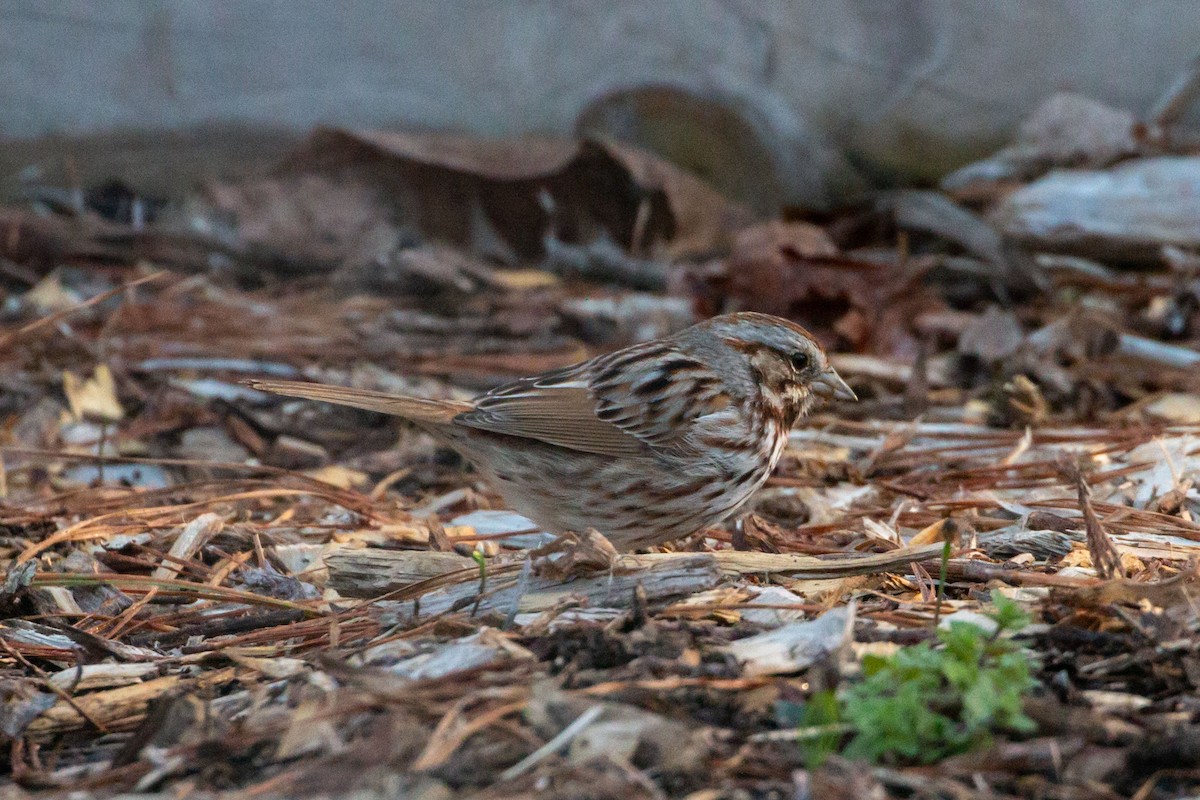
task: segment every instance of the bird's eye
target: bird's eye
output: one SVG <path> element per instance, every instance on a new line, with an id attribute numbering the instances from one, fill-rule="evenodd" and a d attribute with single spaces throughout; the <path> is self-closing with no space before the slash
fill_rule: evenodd
<path id="1" fill-rule="evenodd" d="M 811 363 L 811 359 L 808 353 L 802 352 L 796 352 L 791 355 L 791 363 L 796 371 L 803 371 L 809 367 Z"/>

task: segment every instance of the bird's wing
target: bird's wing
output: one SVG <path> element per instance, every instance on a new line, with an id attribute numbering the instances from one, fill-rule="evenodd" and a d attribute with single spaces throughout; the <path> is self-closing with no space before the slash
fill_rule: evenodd
<path id="1" fill-rule="evenodd" d="M 597 417 L 597 403 L 589 388 L 585 370 L 580 366 L 514 382 L 494 389 L 477 400 L 473 410 L 455 416 L 454 423 L 497 433 L 533 439 L 574 450 L 617 457 L 644 457 L 650 454 L 645 444 L 616 426 Z"/>
<path id="2" fill-rule="evenodd" d="M 680 450 L 687 444 L 687 435 L 698 417 L 724 410 L 730 403 L 719 378 L 702 364 L 666 343 L 648 343 L 542 376 L 518 381 L 489 392 L 478 400 L 473 410 L 456 416 L 455 423 L 503 434 L 525 437 L 584 452 L 623 457 L 649 457 L 656 451 Z"/>

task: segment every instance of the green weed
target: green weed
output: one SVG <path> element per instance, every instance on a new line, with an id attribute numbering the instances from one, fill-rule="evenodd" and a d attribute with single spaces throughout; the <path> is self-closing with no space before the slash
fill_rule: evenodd
<path id="1" fill-rule="evenodd" d="M 863 679 L 838 694 L 819 693 L 789 715 L 800 728 L 800 744 L 811 767 L 821 761 L 851 734 L 841 753 L 849 758 L 874 762 L 931 763 L 988 743 L 994 731 L 1031 732 L 1035 725 L 1022 711 L 1023 696 L 1035 685 L 1028 657 L 1005 635 L 1026 626 L 1028 618 L 1015 602 L 993 592 L 995 630 L 989 632 L 974 624 L 955 623 L 937 632 L 938 645 L 928 642 L 903 648 L 888 657 L 868 656 L 863 661 Z"/>

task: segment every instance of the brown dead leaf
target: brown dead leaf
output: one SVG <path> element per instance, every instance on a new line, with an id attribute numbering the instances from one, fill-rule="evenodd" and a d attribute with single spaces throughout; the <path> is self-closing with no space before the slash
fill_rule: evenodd
<path id="1" fill-rule="evenodd" d="M 28 265 L 30 276 L 47 273 L 56 265 L 76 259 L 107 259 L 128 256 L 131 251 L 113 236 L 120 228 L 105 222 L 95 215 L 85 214 L 74 216 L 38 214 L 30 210 L 7 207 L 0 210 L 0 257 L 20 265 Z"/>
<path id="2" fill-rule="evenodd" d="M 565 533 L 549 543 L 530 552 L 534 573 L 542 577 L 560 581 L 573 576 L 613 570 L 620 559 L 620 555 L 608 539 L 592 528 L 583 534 Z"/>
<path id="3" fill-rule="evenodd" d="M 737 236 L 732 254 L 726 260 L 679 270 L 672 277 L 671 292 L 692 297 L 701 316 L 732 310 L 756 310 L 794 319 L 812 330 L 826 345 L 840 341 L 853 349 L 912 358 L 918 351 L 917 341 L 910 330 L 910 323 L 920 313 L 942 308 L 940 297 L 916 283 L 916 273 L 890 264 L 853 260 L 842 256 L 823 229 L 806 223 L 775 221 L 747 228 Z"/>
<path id="4" fill-rule="evenodd" d="M 1177 605 L 1194 603 L 1197 582 L 1200 582 L 1198 563 L 1194 560 L 1177 574 L 1165 580 L 1150 582 L 1122 579 L 1107 581 L 1093 585 L 1056 589 L 1055 596 L 1077 607 L 1098 607 L 1114 604 L 1137 605 L 1145 601 L 1158 608 L 1169 608 Z"/>
<path id="5" fill-rule="evenodd" d="M 673 258 L 729 249 L 734 232 L 752 221 L 749 212 L 685 171 L 636 148 L 614 142 L 532 137 L 502 140 L 444 134 L 318 129 L 270 177 L 237 184 L 214 184 L 206 194 L 218 218 L 234 218 L 241 242 L 307 270 L 332 268 L 353 255 L 360 259 L 364 243 L 394 243 L 405 238 L 447 243 L 509 262 L 541 258 L 548 235 L 568 244 L 586 244 L 605 238 L 626 251 Z"/>

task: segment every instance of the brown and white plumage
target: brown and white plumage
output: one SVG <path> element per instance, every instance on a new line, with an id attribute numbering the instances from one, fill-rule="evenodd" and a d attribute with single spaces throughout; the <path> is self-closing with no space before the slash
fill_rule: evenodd
<path id="1" fill-rule="evenodd" d="M 688 534 L 728 518 L 766 480 L 782 452 L 790 428 L 819 396 L 853 398 L 852 392 L 829 365 L 824 351 L 801 327 L 782 319 L 753 312 L 713 318 L 666 338 L 639 344 L 568 367 L 504 385 L 471 402 L 439 401 L 300 382 L 253 381 L 249 384 L 264 391 L 341 404 L 408 418 L 462 452 L 502 494 L 511 506 L 550 531 L 561 532 L 596 528 L 622 549 L 653 545 Z"/>

